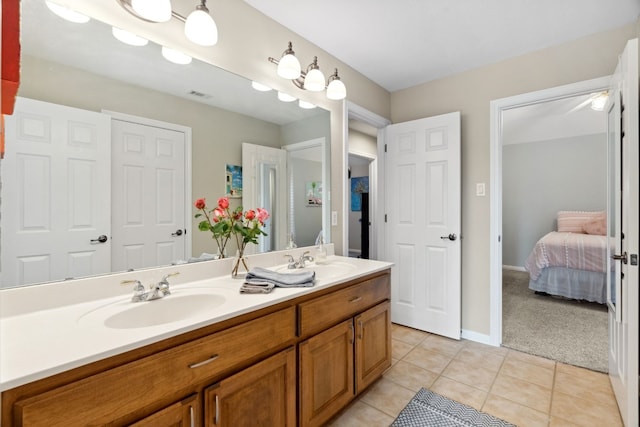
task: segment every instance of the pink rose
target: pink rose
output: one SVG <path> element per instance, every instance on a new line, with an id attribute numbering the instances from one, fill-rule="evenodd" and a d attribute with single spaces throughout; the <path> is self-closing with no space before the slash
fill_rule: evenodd
<path id="1" fill-rule="evenodd" d="M 258 221 L 262 224 L 269 218 L 269 214 L 267 210 L 262 208 L 257 208 L 257 213 Z"/>
<path id="2" fill-rule="evenodd" d="M 218 199 L 218 206 L 222 209 L 228 209 L 229 205 L 229 199 L 226 197 L 222 197 Z"/>
<path id="3" fill-rule="evenodd" d="M 245 214 L 245 218 L 248 220 L 253 220 L 255 218 L 256 214 L 254 210 L 248 210 Z"/>
<path id="4" fill-rule="evenodd" d="M 225 216 L 225 212 L 220 208 L 215 208 L 213 211 L 214 221 L 217 222 L 218 222 L 220 218 Z"/>
<path id="5" fill-rule="evenodd" d="M 201 199 L 197 199 L 194 204 L 196 209 L 202 210 L 205 209 L 206 205 L 206 203 L 204 198 L 199 198 Z"/>

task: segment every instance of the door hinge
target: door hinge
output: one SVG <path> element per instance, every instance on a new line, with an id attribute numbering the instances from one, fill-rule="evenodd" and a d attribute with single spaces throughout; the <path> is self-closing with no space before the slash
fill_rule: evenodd
<path id="1" fill-rule="evenodd" d="M 387 153 L 387 145 L 385 142 L 384 147 L 384 152 Z"/>
<path id="2" fill-rule="evenodd" d="M 384 222 L 387 223 L 387 214 L 385 214 L 384 217 Z"/>

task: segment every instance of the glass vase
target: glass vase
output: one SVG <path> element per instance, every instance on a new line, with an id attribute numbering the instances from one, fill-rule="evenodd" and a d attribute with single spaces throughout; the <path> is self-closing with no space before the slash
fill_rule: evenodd
<path id="1" fill-rule="evenodd" d="M 249 269 L 248 259 L 244 256 L 243 252 L 238 251 L 235 256 L 233 261 L 233 265 L 231 274 L 232 278 L 240 279 L 244 279 L 248 273 Z"/>

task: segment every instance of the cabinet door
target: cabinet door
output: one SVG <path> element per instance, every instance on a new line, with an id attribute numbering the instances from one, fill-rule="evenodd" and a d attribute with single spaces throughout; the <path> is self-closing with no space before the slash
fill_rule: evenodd
<path id="1" fill-rule="evenodd" d="M 353 361 L 354 339 L 353 319 L 349 319 L 299 344 L 300 396 L 300 426 L 320 426 L 350 401 L 354 395 L 354 372 Z"/>
<path id="2" fill-rule="evenodd" d="M 198 404 L 197 393 L 187 398 L 155 413 L 131 425 L 131 427 L 193 427 L 197 425 Z"/>
<path id="3" fill-rule="evenodd" d="M 355 362 L 356 366 L 356 392 L 359 393 L 374 381 L 381 376 L 384 371 L 391 366 L 391 335 L 390 302 L 385 302 L 374 307 L 359 315 L 355 318 L 356 338 Z"/>
<path id="4" fill-rule="evenodd" d="M 221 427 L 225 426 L 236 427 L 272 427 L 286 426 L 294 427 L 296 423 L 296 389 L 295 348 L 292 347 L 250 367 L 209 387 L 205 391 L 205 421 L 204 425 L 208 427 Z"/>

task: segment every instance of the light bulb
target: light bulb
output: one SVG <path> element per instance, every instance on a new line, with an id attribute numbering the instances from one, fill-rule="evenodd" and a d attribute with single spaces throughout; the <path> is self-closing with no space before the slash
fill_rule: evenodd
<path id="1" fill-rule="evenodd" d="M 325 89 L 325 78 L 323 73 L 317 68 L 313 68 L 307 72 L 304 83 L 304 89 L 316 92 L 321 91 Z"/>
<path id="2" fill-rule="evenodd" d="M 170 20 L 172 15 L 172 12 L 170 0 L 131 0 L 131 6 L 136 13 L 141 17 L 150 21 L 157 22 L 166 22 Z"/>
<path id="3" fill-rule="evenodd" d="M 115 38 L 124 43 L 133 46 L 144 46 L 148 44 L 148 40 L 135 34 L 125 30 L 116 27 L 112 27 L 112 33 Z"/>
<path id="4" fill-rule="evenodd" d="M 76 23 L 86 23 L 91 19 L 87 16 L 82 14 L 71 9 L 46 0 L 45 2 L 48 8 L 54 13 L 60 17 L 68 21 Z"/>
<path id="5" fill-rule="evenodd" d="M 198 5 L 195 10 L 189 14 L 186 20 L 184 30 L 186 37 L 191 41 L 202 46 L 212 46 L 216 44 L 218 40 L 218 30 L 215 22 L 204 5 Z"/>
<path id="6" fill-rule="evenodd" d="M 171 62 L 182 65 L 188 64 L 192 61 L 191 57 L 179 51 L 169 48 L 162 46 L 162 53 L 163 57 Z"/>
<path id="7" fill-rule="evenodd" d="M 301 71 L 301 66 L 299 61 L 294 54 L 285 54 L 280 60 L 277 67 L 277 75 L 283 78 L 292 80 L 296 79 L 300 77 Z"/>
<path id="8" fill-rule="evenodd" d="M 343 82 L 338 78 L 331 80 L 327 88 L 326 95 L 328 99 L 335 100 L 340 100 L 346 98 L 346 88 Z"/>

